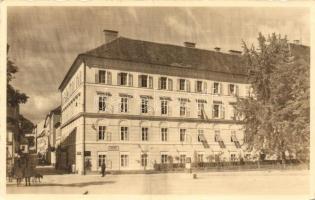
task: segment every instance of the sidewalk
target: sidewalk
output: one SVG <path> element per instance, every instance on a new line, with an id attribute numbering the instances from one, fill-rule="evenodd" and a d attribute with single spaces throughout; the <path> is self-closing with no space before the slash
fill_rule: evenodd
<path id="1" fill-rule="evenodd" d="M 187 194 L 185 195 L 193 194 L 200 195 L 204 194 L 215 195 L 264 195 L 268 194 L 273 195 L 307 195 L 309 192 L 309 171 L 295 171 L 273 171 L 269 172 L 265 171 L 237 172 L 211 172 L 197 173 L 197 179 L 193 179 L 193 175 L 188 173 L 141 174 L 108 175 L 104 178 L 99 175 L 92 175 L 84 176 L 72 174 L 60 175 L 48 175 L 44 176 L 43 182 L 29 187 L 22 186 L 17 188 L 15 184 L 7 184 L 7 193 L 12 194 L 20 193 L 65 194 L 82 194 L 88 191 L 89 194 Z"/>

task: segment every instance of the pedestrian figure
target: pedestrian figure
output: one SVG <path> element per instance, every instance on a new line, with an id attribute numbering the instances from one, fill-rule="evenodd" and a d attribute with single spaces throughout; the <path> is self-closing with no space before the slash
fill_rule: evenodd
<path id="1" fill-rule="evenodd" d="M 26 186 L 30 186 L 30 181 L 32 174 L 32 168 L 31 164 L 27 158 L 26 160 L 24 169 L 24 173 L 25 181 Z"/>
<path id="2" fill-rule="evenodd" d="M 106 166 L 104 161 L 103 160 L 101 167 L 102 178 L 103 177 L 104 177 L 106 173 Z"/>
<path id="3" fill-rule="evenodd" d="M 19 186 L 22 180 L 23 176 L 23 170 L 21 165 L 21 161 L 19 160 L 18 159 L 14 166 L 14 174 L 17 181 L 17 186 Z"/>

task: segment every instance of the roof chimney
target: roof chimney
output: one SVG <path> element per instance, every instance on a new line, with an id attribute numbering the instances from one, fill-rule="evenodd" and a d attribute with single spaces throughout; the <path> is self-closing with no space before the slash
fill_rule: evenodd
<path id="1" fill-rule="evenodd" d="M 215 47 L 215 49 L 214 47 L 215 51 L 220 52 L 221 48 L 219 47 Z"/>
<path id="2" fill-rule="evenodd" d="M 190 48 L 195 48 L 196 44 L 192 42 L 184 42 L 184 46 Z"/>
<path id="3" fill-rule="evenodd" d="M 108 43 L 112 41 L 118 37 L 118 31 L 110 30 L 103 30 L 105 38 L 105 43 Z"/>
<path id="4" fill-rule="evenodd" d="M 243 53 L 241 51 L 233 50 L 229 50 L 229 53 L 233 55 L 240 55 Z"/>

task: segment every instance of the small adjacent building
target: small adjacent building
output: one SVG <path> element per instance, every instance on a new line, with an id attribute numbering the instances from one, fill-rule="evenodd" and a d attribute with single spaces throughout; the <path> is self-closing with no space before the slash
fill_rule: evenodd
<path id="1" fill-rule="evenodd" d="M 19 119 L 19 106 L 12 106 L 8 104 L 7 107 L 7 117 L 6 144 L 6 165 L 7 169 L 11 167 L 13 167 L 16 155 L 19 149 L 18 135 L 19 131 L 19 123 L 18 125 Z"/>

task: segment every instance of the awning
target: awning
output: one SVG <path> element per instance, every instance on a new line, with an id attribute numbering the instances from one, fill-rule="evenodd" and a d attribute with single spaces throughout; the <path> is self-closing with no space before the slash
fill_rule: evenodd
<path id="1" fill-rule="evenodd" d="M 153 97 L 149 95 L 140 95 L 140 98 L 144 98 L 153 99 Z"/>
<path id="2" fill-rule="evenodd" d="M 119 93 L 119 94 L 120 97 L 124 97 L 133 98 L 133 96 L 128 94 L 123 93 Z"/>
<path id="3" fill-rule="evenodd" d="M 190 101 L 188 98 L 178 98 L 179 101 L 191 102 Z"/>
<path id="4" fill-rule="evenodd" d="M 172 99 L 170 97 L 162 96 L 161 95 L 160 100 L 166 100 L 171 101 Z"/>
<path id="5" fill-rule="evenodd" d="M 201 103 L 207 103 L 207 101 L 203 99 L 196 99 L 196 102 Z"/>
<path id="6" fill-rule="evenodd" d="M 99 95 L 111 96 L 113 95 L 109 92 L 97 91 L 96 93 Z"/>

